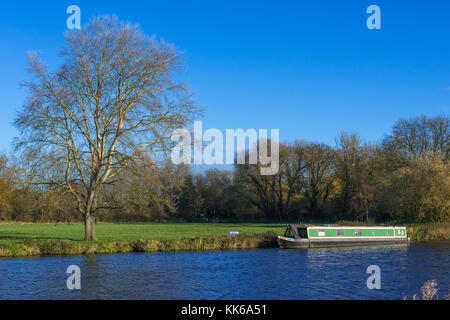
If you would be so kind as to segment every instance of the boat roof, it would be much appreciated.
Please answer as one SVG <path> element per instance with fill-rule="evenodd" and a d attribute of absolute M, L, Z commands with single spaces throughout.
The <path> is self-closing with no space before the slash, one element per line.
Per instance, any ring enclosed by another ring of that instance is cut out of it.
<path fill-rule="evenodd" d="M 344 229 L 377 229 L 396 228 L 405 228 L 402 226 L 306 226 L 309 228 L 329 229 L 333 229 L 337 228 Z"/>
<path fill-rule="evenodd" d="M 289 223 L 288 228 L 289 226 L 294 229 L 297 228 L 318 228 L 325 229 L 329 228 L 333 229 L 333 228 L 362 229 L 374 229 L 395 228 L 404 228 L 404 226 L 350 226 L 330 225 L 326 225 L 322 226 L 318 225 L 314 225 L 294 224 L 290 224 Z"/>

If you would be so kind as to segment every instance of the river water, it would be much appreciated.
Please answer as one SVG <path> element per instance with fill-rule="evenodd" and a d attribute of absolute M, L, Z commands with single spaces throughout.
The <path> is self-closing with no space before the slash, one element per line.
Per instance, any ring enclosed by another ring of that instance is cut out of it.
<path fill-rule="evenodd" d="M 450 291 L 450 242 L 437 242 L 402 245 L 344 248 L 297 250 L 267 249 L 232 251 L 160 253 L 149 254 L 145 253 L 59 257 L 16 258 L 0 259 L 0 299 L 401 299 L 419 292 L 422 285 L 429 279 L 438 281 L 439 298 L 444 298 Z M 65 272 L 69 265 L 76 265 L 80 268 L 81 290 L 69 290 L 65 282 L 70 275 Z M 380 269 L 381 289 L 368 290 L 366 282 L 369 276 L 366 272 L 369 265 L 377 265 Z"/>

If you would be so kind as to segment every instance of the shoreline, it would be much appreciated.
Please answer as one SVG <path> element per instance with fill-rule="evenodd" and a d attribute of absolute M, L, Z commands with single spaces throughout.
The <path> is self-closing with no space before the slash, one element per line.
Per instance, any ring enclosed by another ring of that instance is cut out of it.
<path fill-rule="evenodd" d="M 278 247 L 275 235 L 267 234 L 252 234 L 242 235 L 232 238 L 228 236 L 201 237 L 178 240 L 143 240 L 115 241 L 103 242 L 99 241 L 91 242 L 67 240 L 43 240 L 29 239 L 12 245 L 0 246 L 0 258 L 30 257 L 49 256 L 66 256 L 96 254 L 142 253 L 171 252 L 210 251 L 235 250 L 240 250 L 264 248 L 273 248 Z"/>

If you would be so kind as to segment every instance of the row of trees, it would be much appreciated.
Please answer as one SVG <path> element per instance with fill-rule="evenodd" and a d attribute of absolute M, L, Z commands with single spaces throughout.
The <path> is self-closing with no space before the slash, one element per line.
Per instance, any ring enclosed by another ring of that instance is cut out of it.
<path fill-rule="evenodd" d="M 255 166 L 247 165 L 237 167 L 236 177 L 249 188 L 250 201 L 270 218 L 279 219 L 316 219 L 337 220 L 341 219 L 362 220 L 447 221 L 450 217 L 450 166 L 448 162 L 449 142 L 449 118 L 444 116 L 428 117 L 423 116 L 410 119 L 402 119 L 394 125 L 392 133 L 379 143 L 366 143 L 355 133 L 341 133 L 336 139 L 336 148 L 322 144 L 302 142 L 282 146 L 280 153 L 280 172 L 273 176 L 258 176 Z"/>
<path fill-rule="evenodd" d="M 341 133 L 336 139 L 336 146 L 300 141 L 280 145 L 280 170 L 275 176 L 260 175 L 259 164 L 236 165 L 233 171 L 212 169 L 196 174 L 186 165 L 174 165 L 169 159 L 154 161 L 148 156 L 138 158 L 117 177 L 118 183 L 107 185 L 99 195 L 99 202 L 109 204 L 103 208 L 99 207 L 97 220 L 108 221 L 180 221 L 305 220 L 340 220 L 383 221 L 392 220 L 413 222 L 450 221 L 450 211 L 449 118 L 444 116 L 420 117 L 399 120 L 394 126 L 391 134 L 379 143 L 366 143 L 355 133 Z M 77 210 L 76 201 L 67 192 L 63 192 L 53 186 L 21 184 L 21 176 L 13 169 L 20 167 L 19 162 L 2 155 L 0 175 L 0 201 L 1 219 L 27 221 L 63 221 L 68 218 L 76 221 L 82 219 Z"/>

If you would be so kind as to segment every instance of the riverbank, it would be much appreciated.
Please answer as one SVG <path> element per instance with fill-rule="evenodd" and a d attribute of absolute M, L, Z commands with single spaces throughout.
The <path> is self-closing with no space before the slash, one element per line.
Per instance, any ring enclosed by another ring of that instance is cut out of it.
<path fill-rule="evenodd" d="M 277 247 L 276 238 L 274 234 L 249 234 L 236 237 L 223 236 L 201 237 L 178 240 L 140 240 L 104 242 L 100 241 L 90 242 L 83 241 L 26 239 L 19 243 L 4 243 L 0 242 L 0 257 L 17 257 L 47 255 L 73 255 L 96 254 L 130 253 L 135 252 L 145 252 L 149 253 L 160 252 L 191 251 L 227 250 L 244 249 L 269 248 Z"/>
<path fill-rule="evenodd" d="M 98 224 L 96 230 L 99 241 L 86 242 L 82 240 L 83 234 L 83 225 L 79 224 L 66 225 L 62 224 L 0 224 L 0 257 L 17 257 L 47 255 L 72 255 L 126 253 L 137 252 L 163 252 L 249 249 L 276 247 L 276 236 L 284 233 L 286 224 L 271 224 L 257 223 L 237 224 L 225 223 L 221 224 L 193 223 Z M 440 224 L 416 224 L 408 226 L 408 236 L 414 241 L 450 240 L 450 223 L 442 223 Z M 229 236 L 229 231 L 239 231 L 239 236 L 233 238 Z"/>

